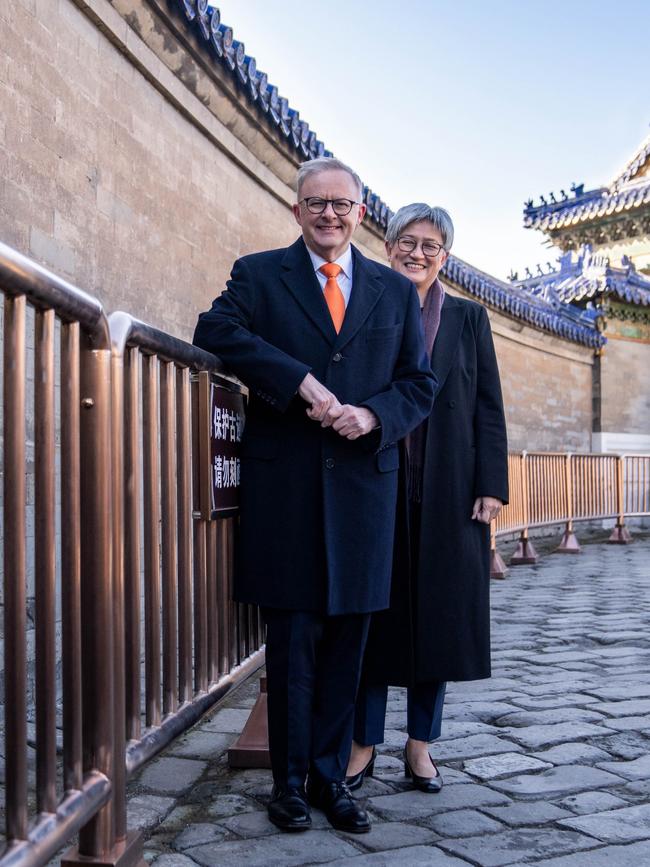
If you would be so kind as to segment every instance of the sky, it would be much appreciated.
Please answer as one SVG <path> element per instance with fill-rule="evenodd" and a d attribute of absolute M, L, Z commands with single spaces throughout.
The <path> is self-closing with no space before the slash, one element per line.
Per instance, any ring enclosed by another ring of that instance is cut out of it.
<path fill-rule="evenodd" d="M 330 0 L 326 3 L 303 0 L 216 0 L 223 23 L 229 25 L 262 70 L 335 156 L 349 163 L 392 209 L 420 200 L 448 208 L 456 226 L 455 255 L 504 280 L 510 272 L 557 260 L 557 250 L 547 246 L 541 233 L 523 229 L 522 211 L 525 200 L 569 188 L 572 183 L 585 183 L 585 189 L 606 185 L 650 132 L 650 67 L 647 38 L 650 26 L 649 0 L 562 0 L 491 0 Z"/>

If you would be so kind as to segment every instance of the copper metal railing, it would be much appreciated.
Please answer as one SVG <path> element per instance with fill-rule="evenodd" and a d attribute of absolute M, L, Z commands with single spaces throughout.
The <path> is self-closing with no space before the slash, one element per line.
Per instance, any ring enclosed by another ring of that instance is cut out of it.
<path fill-rule="evenodd" d="M 505 577 L 506 567 L 496 548 L 496 538 L 516 532 L 520 534 L 518 546 L 510 561 L 514 565 L 537 562 L 537 555 L 528 535 L 529 529 L 559 524 L 564 524 L 564 533 L 557 551 L 564 553 L 576 553 L 581 550 L 573 529 L 574 522 L 616 518 L 616 525 L 608 541 L 621 544 L 631 540 L 625 524 L 625 517 L 650 516 L 650 455 L 575 454 L 522 452 L 508 456 L 510 501 L 492 524 L 492 577 Z"/>
<path fill-rule="evenodd" d="M 65 855 L 63 863 L 95 862 L 127 865 L 141 862 L 140 836 L 126 833 L 126 777 L 190 725 L 224 693 L 263 663 L 261 624 L 254 610 L 230 602 L 234 519 L 195 520 L 192 511 L 191 370 L 207 370 L 224 375 L 216 358 L 120 313 L 107 319 L 99 302 L 0 243 L 0 291 L 4 297 L 3 504 L 6 843 L 0 865 L 43 865 L 78 832 L 79 845 Z M 33 600 L 34 665 L 28 655 L 28 588 Z M 29 694 L 34 694 L 35 734 L 31 734 Z M 62 754 L 57 753 L 57 727 L 62 729 Z"/>

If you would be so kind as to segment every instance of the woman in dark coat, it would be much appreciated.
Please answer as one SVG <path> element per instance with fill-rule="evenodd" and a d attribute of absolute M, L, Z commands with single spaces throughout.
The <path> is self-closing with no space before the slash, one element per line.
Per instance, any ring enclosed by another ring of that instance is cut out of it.
<path fill-rule="evenodd" d="M 356 707 L 355 739 L 348 769 L 347 785 L 356 790 L 373 770 L 376 744 L 382 743 L 388 684 L 407 686 L 407 740 L 404 750 L 405 773 L 419 790 L 439 792 L 443 780 L 428 751 L 428 743 L 440 736 L 446 682 L 490 677 L 489 588 L 489 524 L 507 501 L 507 441 L 498 369 L 487 312 L 480 304 L 446 293 L 437 277 L 453 243 L 453 223 L 445 210 L 420 203 L 402 207 L 389 221 L 385 245 L 392 268 L 412 279 L 420 297 L 427 348 L 439 386 L 431 416 L 406 439 L 408 472 L 404 472 L 398 524 L 402 529 L 396 540 L 390 610 L 374 615 L 366 652 L 365 671 Z"/>

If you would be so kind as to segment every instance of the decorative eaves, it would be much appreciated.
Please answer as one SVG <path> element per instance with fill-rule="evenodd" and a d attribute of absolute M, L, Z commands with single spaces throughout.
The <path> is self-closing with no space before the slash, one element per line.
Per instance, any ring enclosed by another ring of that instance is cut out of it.
<path fill-rule="evenodd" d="M 246 54 L 244 43 L 235 39 L 232 28 L 222 23 L 219 9 L 210 5 L 208 0 L 173 0 L 185 15 L 189 24 L 198 31 L 203 45 L 213 62 L 232 78 L 249 103 L 258 113 L 262 121 L 266 123 L 278 141 L 290 147 L 301 162 L 321 156 L 332 156 L 309 125 L 268 80 L 267 74 L 258 70 L 255 58 Z M 392 213 L 387 204 L 368 187 L 364 186 L 363 199 L 367 207 L 367 217 L 384 230 Z"/>
<path fill-rule="evenodd" d="M 574 199 L 553 203 L 545 203 L 535 207 L 528 202 L 524 211 L 524 227 L 551 231 L 605 217 L 635 210 L 650 203 L 650 179 L 643 181 L 631 184 L 617 191 L 612 192 L 607 188 L 601 188 L 577 195 Z"/>
<path fill-rule="evenodd" d="M 549 273 L 518 281 L 512 284 L 536 296 L 552 302 L 556 300 L 560 303 L 596 301 L 612 296 L 623 302 L 645 307 L 650 306 L 650 280 L 638 273 L 629 259 L 624 256 L 621 267 L 612 267 L 607 257 L 593 254 L 589 245 L 584 245 L 574 259 L 570 252 L 561 257 L 559 269 Z"/>
<path fill-rule="evenodd" d="M 553 297 L 545 297 L 523 285 L 517 284 L 509 285 L 473 267 L 454 256 L 450 256 L 441 270 L 445 278 L 488 306 L 533 326 L 568 340 L 594 348 L 602 347 L 606 341 L 596 328 L 597 311 L 583 310 Z"/>

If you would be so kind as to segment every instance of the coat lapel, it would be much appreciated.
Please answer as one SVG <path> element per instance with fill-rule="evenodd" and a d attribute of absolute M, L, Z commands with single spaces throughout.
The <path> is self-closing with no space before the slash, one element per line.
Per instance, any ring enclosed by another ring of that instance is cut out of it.
<path fill-rule="evenodd" d="M 353 247 L 353 258 L 354 266 L 352 291 L 341 330 L 336 339 L 336 347 L 341 348 L 355 336 L 377 303 L 384 290 L 384 286 L 379 269 L 374 266 L 373 262 L 362 255 Z"/>
<path fill-rule="evenodd" d="M 433 371 L 438 381 L 437 392 L 439 393 L 443 387 L 459 347 L 460 337 L 466 314 L 464 305 L 456 304 L 453 296 L 446 294 L 443 303 L 441 315 L 441 323 L 433 347 L 431 363 Z"/>
<path fill-rule="evenodd" d="M 282 262 L 281 279 L 307 316 L 322 333 L 329 343 L 333 343 L 337 337 L 330 315 L 303 239 L 299 238 L 295 243 L 288 248 Z"/>

